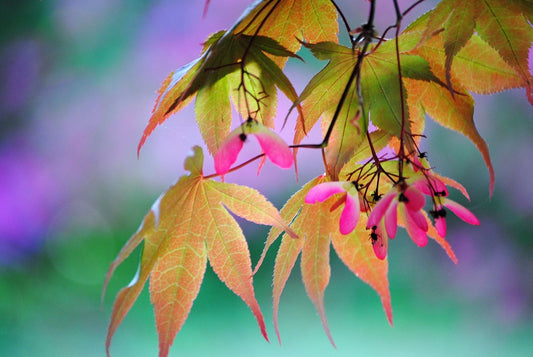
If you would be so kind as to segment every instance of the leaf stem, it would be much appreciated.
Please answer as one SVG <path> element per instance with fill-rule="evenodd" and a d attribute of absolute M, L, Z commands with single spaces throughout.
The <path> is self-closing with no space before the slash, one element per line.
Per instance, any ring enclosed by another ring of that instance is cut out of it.
<path fill-rule="evenodd" d="M 344 14 L 340 8 L 334 0 L 330 0 L 331 2 L 335 7 L 338 13 L 341 17 L 348 33 L 351 39 L 350 33 L 351 31 L 351 28 Z"/>
<path fill-rule="evenodd" d="M 398 154 L 399 158 L 398 163 L 398 171 L 400 178 L 400 182 L 403 178 L 403 167 L 405 156 L 405 147 L 404 149 L 405 141 L 406 115 L 405 110 L 405 97 L 403 87 L 403 78 L 401 66 L 399 44 L 399 39 L 402 17 L 403 19 L 403 15 L 400 10 L 397 0 L 393 0 L 397 16 L 395 40 L 396 53 L 397 67 L 398 71 L 399 91 L 400 100 L 401 116 L 400 146 Z"/>

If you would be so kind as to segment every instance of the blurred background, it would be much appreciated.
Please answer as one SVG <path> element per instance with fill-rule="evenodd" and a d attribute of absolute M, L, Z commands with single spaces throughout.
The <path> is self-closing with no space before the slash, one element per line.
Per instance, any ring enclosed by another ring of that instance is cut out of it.
<path fill-rule="evenodd" d="M 207 34 L 229 27 L 250 2 L 242 0 L 213 0 L 206 17 L 202 19 L 203 1 L 167 0 L 37 0 L 7 1 L 0 3 L 0 250 L 0 356 L 102 356 L 113 299 L 118 290 L 129 283 L 136 270 L 138 254 L 127 260 L 112 279 L 103 305 L 99 302 L 105 272 L 125 241 L 135 231 L 154 200 L 184 172 L 182 163 L 192 146 L 201 144 L 191 105 L 156 130 L 137 159 L 136 147 L 155 101 L 157 88 L 171 71 L 198 57 Z M 313 306 L 305 294 L 298 269 L 294 271 L 282 297 L 280 312 L 281 348 L 275 340 L 271 314 L 271 276 L 276 244 L 255 279 L 256 294 L 266 319 L 272 343 L 265 343 L 248 308 L 220 282 L 209 268 L 188 320 L 171 348 L 170 356 L 234 355 L 271 356 L 428 355 L 524 355 L 531 351 L 533 331 L 533 188 L 531 181 L 533 173 L 533 112 L 522 89 L 488 97 L 477 97 L 475 121 L 490 148 L 497 177 L 494 195 L 489 200 L 488 173 L 476 148 L 465 138 L 427 122 L 431 142 L 426 146 L 431 162 L 439 172 L 463 183 L 472 195 L 469 203 L 454 195 L 477 215 L 483 225 L 475 228 L 450 218 L 449 239 L 461 263 L 456 267 L 435 243 L 419 250 L 404 234 L 390 244 L 390 279 L 395 325 L 390 328 L 375 292 L 351 274 L 331 251 L 332 279 L 326 293 L 326 309 L 337 350 L 330 346 Z M 116 333 L 111 348 L 113 356 L 157 356 L 158 345 L 152 309 L 145 290 Z M 281 172 L 268 164 L 259 178 L 253 167 L 244 175 L 227 176 L 232 182 L 244 182 L 261 190 L 279 208 L 299 186 L 290 170 Z M 306 64 L 290 60 L 286 70 L 298 90 L 324 65 L 302 51 Z M 243 224 L 255 265 L 262 249 L 267 228 Z M 320 157 L 314 152 L 301 152 L 301 183 L 321 173 Z M 338 1 L 354 27 L 364 22 L 366 1 Z M 378 9 L 378 25 L 381 30 L 394 20 L 389 4 Z M 406 24 L 436 3 L 429 0 L 407 18 Z M 280 120 L 284 117 L 289 105 L 284 98 L 279 105 Z M 291 123 L 282 134 L 289 139 Z M 209 157 L 206 171 L 213 171 Z M 412 1 L 400 1 L 404 9 Z"/>

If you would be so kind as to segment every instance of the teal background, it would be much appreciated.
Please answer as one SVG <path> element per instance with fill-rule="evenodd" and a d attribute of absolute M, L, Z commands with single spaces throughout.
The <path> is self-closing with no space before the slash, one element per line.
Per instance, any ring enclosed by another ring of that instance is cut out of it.
<path fill-rule="evenodd" d="M 114 295 L 133 278 L 137 265 L 138 251 L 116 271 L 102 305 L 99 299 L 105 272 L 123 244 L 136 229 L 155 198 L 184 172 L 182 164 L 191 147 L 201 143 L 191 105 L 169 120 L 151 135 L 137 160 L 136 147 L 151 112 L 158 87 L 170 72 L 199 56 L 202 41 L 211 33 L 230 26 L 248 4 L 242 0 L 213 0 L 206 18 L 202 19 L 203 1 L 77 0 L 7 1 L 0 4 L 0 247 L 0 356 L 103 356 L 105 337 Z M 476 96 L 475 124 L 489 144 L 496 172 L 496 187 L 491 200 L 488 194 L 488 174 L 480 155 L 467 139 L 428 121 L 426 150 L 437 171 L 464 184 L 472 195 L 470 204 L 454 192 L 454 198 L 469 207 L 483 224 L 473 228 L 451 217 L 448 236 L 461 264 L 455 266 L 435 243 L 418 249 L 404 233 L 390 243 L 389 264 L 395 327 L 389 326 L 376 293 L 350 273 L 331 250 L 332 277 L 324 302 L 337 350 L 330 345 L 313 305 L 306 296 L 297 266 L 282 296 L 279 319 L 283 345 L 278 345 L 272 324 L 271 275 L 277 244 L 272 248 L 263 267 L 255 277 L 255 290 L 266 320 L 271 343 L 265 342 L 248 307 L 222 284 L 208 267 L 200 293 L 184 326 L 171 349 L 170 356 L 351 356 L 355 355 L 434 356 L 474 356 L 529 355 L 533 345 L 533 227 L 533 170 L 532 111 L 522 89 L 487 97 Z M 145 290 L 113 338 L 112 356 L 157 356 L 157 337 L 148 294 Z M 298 187 L 292 171 L 281 171 L 268 163 L 259 178 L 254 166 L 227 180 L 245 183 L 260 189 L 279 208 Z M 308 79 L 324 65 L 303 51 L 305 64 L 290 60 L 286 70 L 300 93 Z M 319 152 L 306 151 L 300 155 L 300 183 L 321 173 Z M 243 222 L 254 264 L 261 252 L 268 229 Z M 364 21 L 366 1 L 338 1 L 355 27 Z M 393 20 L 390 7 L 380 2 L 377 23 L 382 29 Z M 279 109 L 281 120 L 289 105 L 283 97 Z M 294 117 L 282 135 L 289 139 Z M 212 172 L 211 158 L 206 157 L 206 172 Z M 434 2 L 427 2 L 417 14 L 429 9 Z M 256 152 L 253 146 L 241 156 Z"/>

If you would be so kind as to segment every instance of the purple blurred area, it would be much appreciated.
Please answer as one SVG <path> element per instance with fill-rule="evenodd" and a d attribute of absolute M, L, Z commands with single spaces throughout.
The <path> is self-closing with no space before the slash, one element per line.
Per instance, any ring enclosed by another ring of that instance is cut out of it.
<path fill-rule="evenodd" d="M 50 237 L 50 225 L 57 213 L 75 201 L 86 201 L 106 214 L 106 207 L 101 207 L 107 198 L 101 192 L 117 192 L 112 201 L 116 208 L 125 203 L 120 193 L 138 189 L 146 194 L 163 190 L 182 172 L 182 161 L 192 146 L 202 142 L 194 124 L 193 113 L 190 107 L 179 117 L 153 134 L 137 161 L 136 146 L 154 103 L 158 87 L 170 72 L 199 55 L 202 42 L 209 33 L 228 27 L 245 7 L 242 1 L 226 2 L 223 7 L 227 16 L 210 16 L 202 21 L 203 2 L 163 1 L 92 1 L 64 0 L 9 6 L 25 24 L 3 29 L 0 52 L 0 265 L 15 263 L 39 250 L 43 239 Z M 211 14 L 222 8 L 220 3 L 212 5 Z"/>

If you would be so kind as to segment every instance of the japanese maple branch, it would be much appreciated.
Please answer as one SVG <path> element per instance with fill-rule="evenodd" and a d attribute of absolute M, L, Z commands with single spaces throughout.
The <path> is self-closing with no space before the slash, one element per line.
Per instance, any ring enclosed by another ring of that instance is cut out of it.
<path fill-rule="evenodd" d="M 335 124 L 353 83 L 356 77 L 360 77 L 360 74 L 362 63 L 372 39 L 371 37 L 367 37 L 364 31 L 360 35 L 364 42 L 362 49 L 359 53 L 355 67 L 351 73 L 347 83 L 342 94 L 325 136 L 320 146 L 321 147 L 327 146 Z M 375 10 L 375 0 L 371 0 L 371 6 L 367 23 L 363 26 L 369 29 L 373 29 L 373 25 Z"/>
<path fill-rule="evenodd" d="M 399 91 L 400 98 L 401 118 L 400 145 L 398 154 L 399 158 L 398 163 L 398 171 L 401 181 L 403 178 L 403 167 L 405 155 L 405 151 L 404 147 L 405 141 L 405 127 L 406 123 L 405 110 L 405 105 L 404 101 L 405 97 L 403 87 L 403 78 L 400 59 L 399 38 L 401 26 L 403 15 L 400 11 L 399 6 L 397 0 L 393 0 L 397 16 L 395 40 L 396 51 L 397 67 L 398 71 Z"/>

